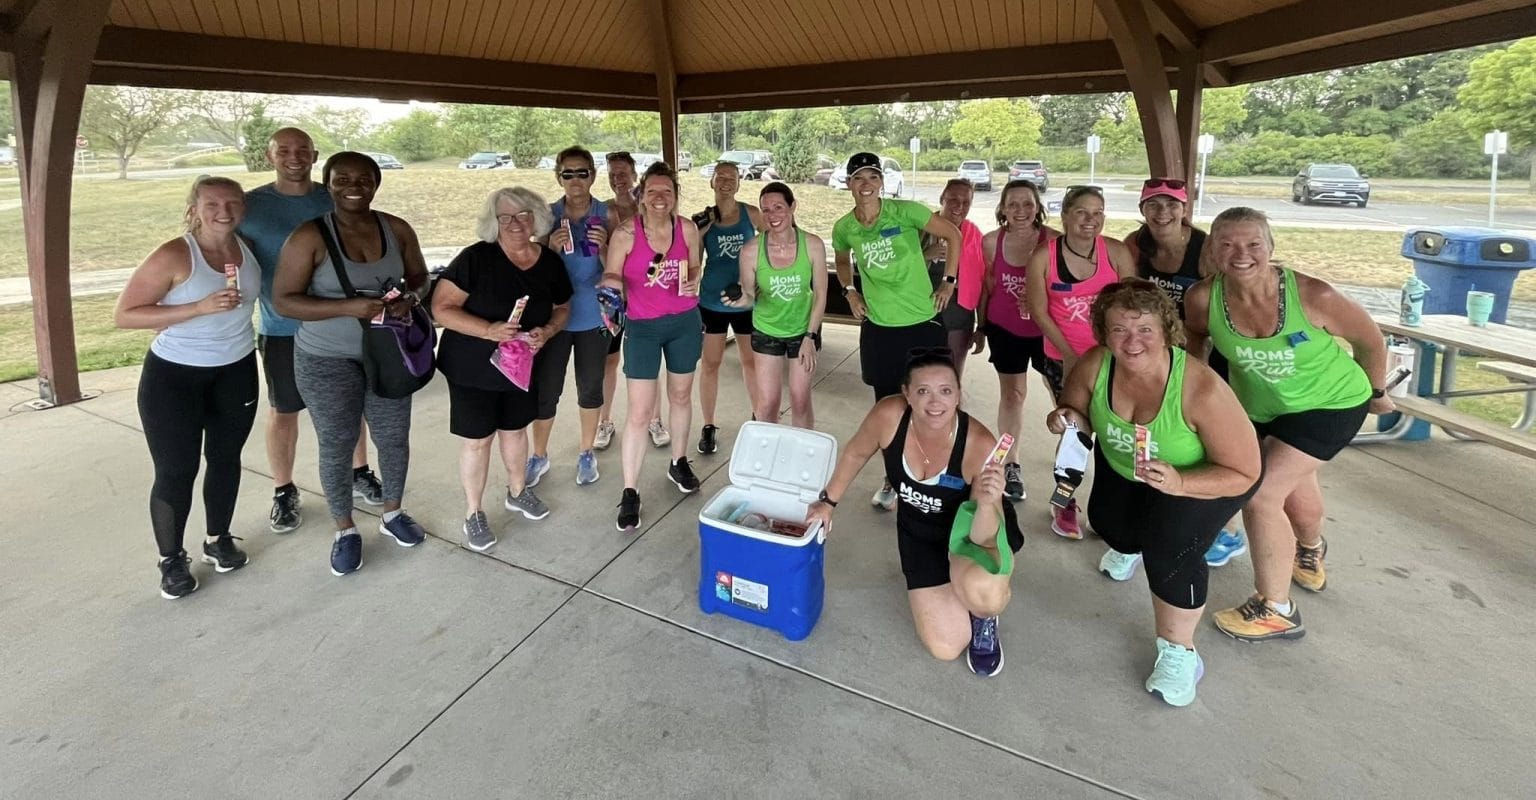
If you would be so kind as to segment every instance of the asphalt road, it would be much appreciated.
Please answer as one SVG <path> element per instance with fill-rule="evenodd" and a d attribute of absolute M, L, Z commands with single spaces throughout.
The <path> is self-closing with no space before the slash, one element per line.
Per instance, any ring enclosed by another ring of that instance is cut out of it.
<path fill-rule="evenodd" d="M 1428 203 L 1394 203 L 1373 201 L 1365 209 L 1341 205 L 1302 205 L 1285 200 L 1254 197 L 1223 196 L 1212 194 L 1205 198 L 1203 213 L 1196 219 L 1207 220 L 1226 207 L 1245 205 L 1264 211 L 1275 223 L 1320 227 L 1400 231 L 1408 228 L 1460 226 L 1487 227 L 1487 207 Z M 1536 208 L 1511 208 L 1498 210 L 1495 228 L 1536 236 Z M 1117 185 L 1106 188 L 1107 214 L 1113 218 L 1138 218 L 1138 193 L 1123 189 Z M 970 219 L 985 229 L 993 227 L 982 222 L 990 220 L 998 198 L 997 191 L 978 192 Z M 931 206 L 937 207 L 940 183 L 913 186 L 909 182 L 905 191 Z M 1054 187 L 1046 193 L 1047 204 L 1059 204 L 1066 187 Z"/>

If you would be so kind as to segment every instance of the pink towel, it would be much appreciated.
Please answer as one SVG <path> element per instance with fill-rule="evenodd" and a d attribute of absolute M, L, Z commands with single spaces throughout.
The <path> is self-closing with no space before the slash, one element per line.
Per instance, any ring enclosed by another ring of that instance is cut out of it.
<path fill-rule="evenodd" d="M 518 338 L 501 342 L 490 358 L 492 365 L 517 388 L 524 391 L 529 390 L 534 359 L 534 353 L 524 338 L 520 334 Z"/>

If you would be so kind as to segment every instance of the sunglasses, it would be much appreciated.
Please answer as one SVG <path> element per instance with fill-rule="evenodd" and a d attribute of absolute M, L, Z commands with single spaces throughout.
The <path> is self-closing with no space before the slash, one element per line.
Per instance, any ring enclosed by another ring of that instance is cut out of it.
<path fill-rule="evenodd" d="M 1166 188 L 1176 190 L 1184 190 L 1187 185 L 1187 181 L 1179 179 L 1153 178 L 1144 181 L 1143 189 L 1151 189 Z"/>
<path fill-rule="evenodd" d="M 577 169 L 573 170 L 563 170 L 558 173 L 559 178 L 563 180 L 583 179 L 584 180 L 592 177 L 592 171 L 588 169 Z"/>
<path fill-rule="evenodd" d="M 647 270 L 647 278 L 653 281 L 656 279 L 665 260 L 665 255 L 661 253 L 655 253 Z"/>

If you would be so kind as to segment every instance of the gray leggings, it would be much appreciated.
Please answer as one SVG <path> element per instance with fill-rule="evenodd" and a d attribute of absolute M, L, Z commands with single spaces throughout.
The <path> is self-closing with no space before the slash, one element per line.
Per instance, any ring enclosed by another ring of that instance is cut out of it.
<path fill-rule="evenodd" d="M 400 502 L 408 469 L 411 398 L 385 399 L 368 390 L 362 364 L 358 360 L 316 356 L 296 347 L 294 368 L 296 383 L 315 427 L 318 442 L 319 472 L 331 516 L 335 519 L 350 517 L 354 509 L 352 459 L 362 420 L 366 418 L 378 455 L 379 470 L 385 503 Z"/>

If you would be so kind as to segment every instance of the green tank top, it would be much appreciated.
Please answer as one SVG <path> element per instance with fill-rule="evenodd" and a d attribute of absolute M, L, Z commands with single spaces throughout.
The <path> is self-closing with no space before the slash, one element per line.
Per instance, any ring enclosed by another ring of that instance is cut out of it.
<path fill-rule="evenodd" d="M 808 331 L 813 295 L 811 264 L 806 249 L 805 233 L 797 229 L 797 248 L 795 260 L 788 267 L 776 268 L 769 261 L 767 235 L 759 238 L 756 273 L 757 290 L 753 314 L 753 327 L 755 331 L 774 338 L 789 339 L 804 336 Z"/>
<path fill-rule="evenodd" d="M 1201 441 L 1185 420 L 1182 403 L 1186 361 L 1186 352 L 1176 347 L 1171 349 L 1172 362 L 1163 399 L 1155 418 L 1146 424 L 1149 434 L 1149 453 L 1153 458 L 1160 459 L 1181 470 L 1205 463 L 1205 450 Z M 1134 423 L 1123 418 L 1113 411 L 1110 401 L 1110 387 L 1113 376 L 1113 358 L 1106 353 L 1101 362 L 1090 403 L 1089 416 L 1095 434 L 1107 461 L 1114 470 L 1128 480 L 1136 480 L 1134 473 Z"/>
<path fill-rule="evenodd" d="M 1337 342 L 1332 334 L 1311 324 L 1304 314 L 1293 270 L 1282 269 L 1286 314 L 1278 335 L 1250 339 L 1237 333 L 1230 325 L 1225 305 L 1223 276 L 1217 276 L 1212 283 L 1208 313 L 1208 329 L 1214 347 L 1230 362 L 1229 383 L 1252 421 L 1268 422 L 1279 416 L 1311 410 L 1352 408 L 1368 401 L 1371 393 L 1370 381 L 1363 370 Z"/>

